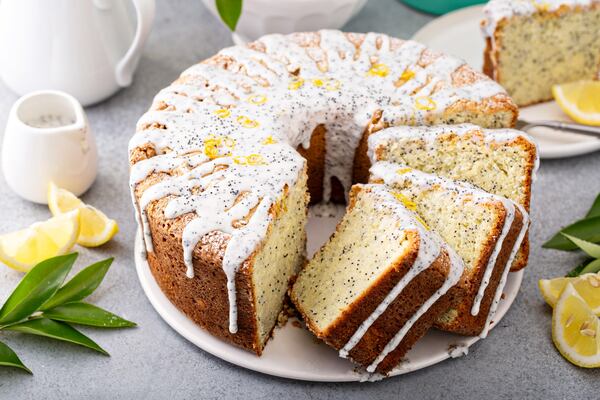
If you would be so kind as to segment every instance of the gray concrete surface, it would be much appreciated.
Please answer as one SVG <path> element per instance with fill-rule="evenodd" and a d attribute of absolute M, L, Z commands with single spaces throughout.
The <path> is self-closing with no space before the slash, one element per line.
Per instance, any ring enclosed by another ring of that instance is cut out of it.
<path fill-rule="evenodd" d="M 84 199 L 118 220 L 122 231 L 110 244 L 94 250 L 81 249 L 80 265 L 114 255 L 116 260 L 104 283 L 91 300 L 137 322 L 140 328 L 120 331 L 84 330 L 112 354 L 110 358 L 97 355 L 85 349 L 36 337 L 1 333 L 0 338 L 14 348 L 36 375 L 30 376 L 15 370 L 0 368 L 0 399 L 84 399 L 160 399 L 249 398 L 272 399 L 373 399 L 396 398 L 416 399 L 485 398 L 491 399 L 536 398 L 552 399 L 567 398 L 598 399 L 600 371 L 579 369 L 566 362 L 556 351 L 551 340 L 551 312 L 542 301 L 537 288 L 538 278 L 562 275 L 580 260 L 580 255 L 541 249 L 540 244 L 563 225 L 583 215 L 600 189 L 600 153 L 570 159 L 542 162 L 534 195 L 531 262 L 526 272 L 520 294 L 509 313 L 487 339 L 476 344 L 466 357 L 447 361 L 424 370 L 372 384 L 321 384 L 280 379 L 245 370 L 210 355 L 190 344 L 163 322 L 145 297 L 136 276 L 133 257 L 135 227 L 127 185 L 127 143 L 137 119 L 148 106 L 154 94 L 171 81 L 186 67 L 231 44 L 228 32 L 208 14 L 199 0 L 158 1 L 157 20 L 132 87 L 122 91 L 108 101 L 87 110 L 100 149 L 100 172 L 96 182 Z M 344 28 L 350 31 L 379 31 L 400 37 L 409 37 L 432 17 L 408 9 L 395 0 L 371 0 L 363 12 Z M 47 208 L 23 201 L 10 191 L 0 177 L 0 232 L 8 232 L 49 216 Z M 0 299 L 4 299 L 22 276 L 0 265 Z M 4 127 L 9 108 L 17 97 L 0 84 L 0 127 Z"/>

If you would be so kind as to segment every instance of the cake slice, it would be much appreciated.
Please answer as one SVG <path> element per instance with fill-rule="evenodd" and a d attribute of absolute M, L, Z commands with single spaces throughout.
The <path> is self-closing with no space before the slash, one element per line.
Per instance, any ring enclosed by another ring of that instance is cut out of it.
<path fill-rule="evenodd" d="M 482 22 L 482 30 L 487 43 L 484 55 L 484 72 L 505 87 L 512 98 L 520 107 L 552 99 L 551 88 L 553 84 L 564 83 L 585 79 L 596 79 L 600 63 L 600 0 L 490 0 L 484 10 L 485 18 Z"/>
<path fill-rule="evenodd" d="M 437 327 L 443 330 L 466 335 L 486 335 L 502 293 L 510 267 L 524 237 L 528 224 L 528 214 L 522 207 L 505 198 L 485 192 L 468 184 L 456 182 L 418 171 L 402 165 L 386 162 L 378 162 L 371 169 L 371 181 L 382 182 L 394 189 L 394 195 L 420 216 L 430 228 L 438 233 L 458 254 L 464 261 L 465 271 L 462 283 L 465 294 L 461 303 L 457 306 L 448 310 L 436 323 Z"/>
<path fill-rule="evenodd" d="M 510 129 L 484 129 L 471 124 L 441 125 L 433 127 L 395 127 L 382 130 L 368 136 L 370 162 L 385 161 L 396 162 L 419 170 L 455 180 L 466 181 L 488 192 L 505 197 L 522 206 L 528 213 L 530 209 L 531 189 L 539 161 L 535 142 L 525 133 Z M 529 249 L 529 241 L 526 235 L 512 266 L 513 271 L 524 268 L 527 264 Z"/>
<path fill-rule="evenodd" d="M 269 339 L 281 313 L 290 282 L 305 261 L 307 206 L 308 202 L 306 168 L 298 168 L 295 184 L 280 188 L 271 205 L 265 207 L 263 200 L 256 206 L 247 202 L 251 195 L 247 192 L 239 193 L 233 204 L 229 205 L 221 199 L 214 200 L 204 207 L 201 217 L 224 221 L 219 230 L 199 231 L 198 243 L 192 248 L 190 269 L 182 257 L 186 225 L 191 226 L 194 217 L 190 212 L 170 219 L 165 215 L 174 196 L 162 196 L 171 188 L 161 176 L 167 168 L 177 166 L 177 172 L 172 174 L 189 183 L 189 188 L 197 197 L 212 190 L 214 196 L 220 184 L 226 191 L 231 181 L 224 180 L 224 174 L 238 165 L 222 157 L 208 161 L 201 155 L 194 153 L 180 157 L 172 157 L 172 152 L 138 161 L 132 168 L 130 183 L 140 224 L 144 227 L 148 263 L 155 280 L 169 300 L 192 320 L 212 334 L 238 346 L 260 355 Z M 265 213 L 264 237 L 255 235 L 244 241 L 236 240 L 236 233 L 244 229 L 251 233 L 258 230 L 252 217 Z M 226 268 L 227 256 L 243 254 L 246 250 L 250 254 L 241 260 L 239 269 Z M 249 176 L 255 167 L 246 164 L 244 172 Z M 190 174 L 201 177 L 201 181 L 189 178 Z M 218 211 L 225 204 L 227 214 Z"/>
<path fill-rule="evenodd" d="M 387 373 L 395 366 L 418 339 L 422 337 L 438 317 L 461 298 L 460 290 L 450 290 L 460 279 L 463 269 L 462 260 L 434 233 L 428 230 L 414 213 L 403 206 L 385 185 L 354 185 L 351 191 L 347 212 L 330 239 L 301 271 L 291 291 L 291 298 L 310 330 L 329 345 L 340 351 L 340 355 L 366 367 L 369 372 Z"/>

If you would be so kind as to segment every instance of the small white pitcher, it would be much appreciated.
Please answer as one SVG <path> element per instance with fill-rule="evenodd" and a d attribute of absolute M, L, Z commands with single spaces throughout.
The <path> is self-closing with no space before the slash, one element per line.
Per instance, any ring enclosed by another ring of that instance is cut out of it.
<path fill-rule="evenodd" d="M 84 193 L 92 185 L 97 173 L 97 152 L 95 142 L 82 106 L 73 96 L 57 91 L 40 91 L 31 93 L 21 98 L 13 105 L 8 118 L 2 149 L 2 169 L 8 185 L 19 195 L 27 200 L 43 204 L 47 204 L 47 192 L 49 183 L 53 182 L 77 195 Z"/>
<path fill-rule="evenodd" d="M 140 57 L 144 43 L 149 35 L 155 12 L 155 0 L 131 0 L 136 9 L 137 23 L 129 14 L 129 2 L 122 0 L 0 0 L 0 76 L 11 89 L 21 95 L 37 90 L 61 90 L 73 95 L 85 106 L 96 103 L 110 96 L 123 87 L 129 86 Z"/>

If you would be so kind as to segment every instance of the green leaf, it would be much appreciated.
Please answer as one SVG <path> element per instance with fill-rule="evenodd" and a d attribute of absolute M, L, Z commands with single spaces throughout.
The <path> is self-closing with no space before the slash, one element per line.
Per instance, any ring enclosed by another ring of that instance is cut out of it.
<path fill-rule="evenodd" d="M 588 264 L 581 270 L 580 275 L 586 274 L 589 273 L 595 273 L 600 271 L 600 259 L 596 259 Z"/>
<path fill-rule="evenodd" d="M 565 233 L 589 242 L 596 243 L 600 242 L 600 216 L 589 218 L 578 221 L 564 228 L 552 238 L 542 245 L 545 248 L 551 248 L 561 250 L 574 250 L 579 248 L 571 241 L 560 233 Z"/>
<path fill-rule="evenodd" d="M 54 295 L 65 279 L 77 257 L 77 253 L 72 253 L 67 255 L 55 257 L 43 261 L 38 264 L 27 273 L 16 288 L 9 297 L 0 311 L 0 325 L 4 325 L 22 320 L 30 315 L 40 307 L 45 302 Z"/>
<path fill-rule="evenodd" d="M 585 218 L 591 218 L 600 216 L 600 193 L 599 193 L 594 202 L 592 206 L 588 212 Z"/>
<path fill-rule="evenodd" d="M 2 342 L 0 342 L 0 366 L 5 366 L 19 368 L 31 374 L 32 374 L 31 370 L 25 366 L 16 354 L 12 349 Z"/>
<path fill-rule="evenodd" d="M 43 304 L 40 310 L 47 310 L 66 303 L 78 301 L 85 298 L 95 291 L 102 281 L 114 258 L 110 258 L 90 265 L 81 271 L 62 287 L 47 301 Z"/>
<path fill-rule="evenodd" d="M 569 277 L 576 277 L 580 275 L 582 270 L 591 262 L 594 261 L 593 259 L 589 258 L 579 264 L 570 271 L 564 276 Z"/>
<path fill-rule="evenodd" d="M 231 31 L 235 31 L 238 21 L 241 15 L 242 9 L 242 0 L 215 0 L 216 7 L 221 18 L 224 23 L 229 27 Z"/>
<path fill-rule="evenodd" d="M 46 318 L 39 318 L 37 319 L 33 319 L 7 327 L 4 329 L 30 334 L 37 335 L 68 342 L 86 347 L 106 355 L 110 355 L 97 344 L 79 331 L 67 324 L 62 322 L 56 321 Z"/>
<path fill-rule="evenodd" d="M 595 258 L 600 258 L 600 245 L 589 242 L 567 234 L 561 233 L 564 236 L 577 245 L 577 247 L 584 251 L 588 256 Z"/>
<path fill-rule="evenodd" d="M 124 319 L 112 313 L 91 304 L 80 302 L 72 302 L 54 308 L 44 312 L 44 316 L 51 319 L 76 324 L 105 328 L 120 328 L 137 326 L 135 323 Z"/>

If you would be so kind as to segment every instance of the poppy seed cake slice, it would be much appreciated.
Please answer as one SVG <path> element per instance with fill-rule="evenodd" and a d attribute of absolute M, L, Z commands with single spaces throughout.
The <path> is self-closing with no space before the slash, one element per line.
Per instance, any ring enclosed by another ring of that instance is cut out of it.
<path fill-rule="evenodd" d="M 486 43 L 484 55 L 484 72 L 505 87 L 514 101 L 520 106 L 524 106 L 553 99 L 551 89 L 553 85 L 587 79 L 596 79 L 600 63 L 600 0 L 490 0 L 484 10 L 485 17 L 481 24 Z"/>
<path fill-rule="evenodd" d="M 432 127 L 397 127 L 385 129 L 369 136 L 369 155 L 371 162 L 384 161 L 396 162 L 429 173 L 455 180 L 467 182 L 489 192 L 509 199 L 520 205 L 529 213 L 532 185 L 539 162 L 536 143 L 525 133 L 511 129 L 484 129 L 472 124 L 442 125 Z M 511 268 L 514 271 L 524 268 L 527 264 L 529 249 L 528 235 L 526 235 Z"/>
<path fill-rule="evenodd" d="M 351 191 L 347 212 L 330 239 L 301 271 L 291 291 L 291 299 L 302 315 L 309 329 L 328 344 L 340 351 L 340 355 L 366 367 L 369 372 L 387 373 L 395 366 L 418 339 L 422 337 L 439 316 L 463 297 L 459 290 L 451 290 L 459 280 L 463 271 L 462 261 L 435 233 L 428 230 L 413 212 L 405 208 L 384 185 L 354 185 Z"/>
<path fill-rule="evenodd" d="M 528 214 L 522 207 L 505 198 L 485 192 L 468 184 L 454 181 L 418 171 L 402 165 L 386 162 L 378 162 L 371 168 L 372 182 L 383 182 L 394 190 L 394 195 L 408 207 L 420 215 L 428 226 L 439 234 L 458 254 L 464 260 L 465 270 L 463 280 L 465 295 L 461 303 L 447 312 L 437 321 L 436 326 L 444 330 L 467 335 L 477 335 L 486 336 L 494 315 L 513 260 L 517 253 L 528 226 Z"/>

